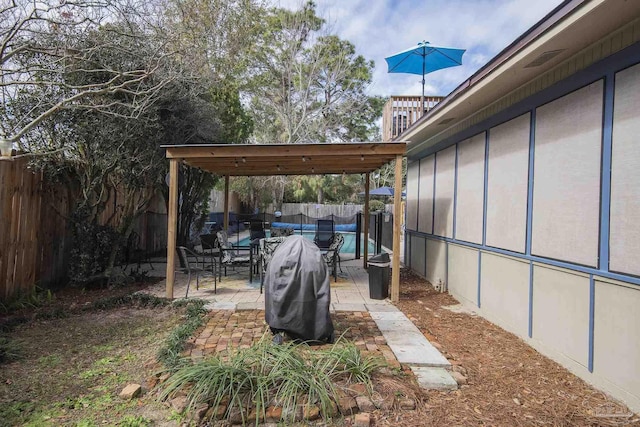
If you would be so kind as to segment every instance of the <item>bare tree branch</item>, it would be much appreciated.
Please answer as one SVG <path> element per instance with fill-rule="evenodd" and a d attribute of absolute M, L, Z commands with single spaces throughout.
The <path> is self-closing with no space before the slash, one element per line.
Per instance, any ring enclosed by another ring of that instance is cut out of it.
<path fill-rule="evenodd" d="M 4 2 L 0 12 L 0 92 L 2 99 L 0 140 L 20 144 L 23 138 L 45 120 L 64 109 L 82 109 L 99 111 L 112 116 L 137 118 L 161 96 L 164 89 L 178 78 L 190 78 L 174 59 L 176 52 L 167 50 L 168 41 L 144 27 L 145 18 L 135 8 L 143 4 L 125 0 L 39 0 L 20 2 Z M 148 46 L 141 56 L 135 46 L 142 44 Z M 30 108 L 17 107 L 17 103 L 30 104 Z M 85 75 L 79 82 L 75 76 Z M 113 100 L 104 102 L 109 95 Z"/>

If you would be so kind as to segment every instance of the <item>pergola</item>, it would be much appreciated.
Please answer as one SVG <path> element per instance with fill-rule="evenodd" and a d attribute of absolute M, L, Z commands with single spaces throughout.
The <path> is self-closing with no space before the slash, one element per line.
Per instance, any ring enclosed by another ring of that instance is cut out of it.
<path fill-rule="evenodd" d="M 178 166 L 179 162 L 225 177 L 225 200 L 224 229 L 228 229 L 229 197 L 229 176 L 313 175 L 334 174 L 365 174 L 364 234 L 368 237 L 369 221 L 369 174 L 395 159 L 395 174 L 394 215 L 391 296 L 392 301 L 397 302 L 399 298 L 400 249 L 401 215 L 402 160 L 406 147 L 406 142 L 386 142 L 382 143 L 285 144 L 208 144 L 163 146 L 170 163 L 167 257 L 166 298 L 173 298 L 177 222 Z M 364 244 L 364 267 L 367 268 L 368 252 L 368 245 Z"/>

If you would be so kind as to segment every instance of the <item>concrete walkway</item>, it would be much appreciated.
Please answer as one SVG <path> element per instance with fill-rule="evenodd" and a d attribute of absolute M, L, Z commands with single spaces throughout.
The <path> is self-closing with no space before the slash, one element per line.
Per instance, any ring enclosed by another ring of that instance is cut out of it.
<path fill-rule="evenodd" d="M 331 278 L 331 312 L 368 312 L 376 324 L 387 344 L 399 362 L 411 368 L 421 386 L 427 389 L 449 390 L 457 388 L 457 383 L 449 373 L 451 366 L 445 357 L 434 347 L 411 321 L 387 299 L 383 300 L 371 299 L 369 295 L 368 273 L 362 266 L 362 260 L 351 260 L 342 262 L 342 272 L 337 283 Z M 200 282 L 200 289 L 196 290 L 194 277 L 190 286 L 189 297 L 203 299 L 210 302 L 205 307 L 211 310 L 264 310 L 265 306 L 264 294 L 259 292 L 259 279 L 249 284 L 246 272 L 236 276 L 231 274 L 218 284 L 214 293 L 213 277 L 201 277 Z M 174 288 L 174 296 L 181 297 L 185 295 L 186 287 L 186 275 L 177 273 Z M 165 295 L 165 280 L 148 289 L 150 293 L 160 296 Z"/>

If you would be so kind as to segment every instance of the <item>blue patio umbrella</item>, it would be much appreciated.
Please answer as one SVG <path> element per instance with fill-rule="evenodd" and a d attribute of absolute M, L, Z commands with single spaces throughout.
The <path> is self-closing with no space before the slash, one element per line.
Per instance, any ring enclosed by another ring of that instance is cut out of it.
<path fill-rule="evenodd" d="M 422 75 L 422 92 L 421 103 L 423 109 L 424 107 L 424 97 L 425 75 L 434 71 L 450 67 L 462 65 L 462 57 L 465 51 L 464 49 L 460 49 L 430 46 L 429 42 L 424 41 L 417 44 L 417 46 L 395 54 L 385 59 L 388 65 L 388 73 L 407 73 L 411 74 Z"/>

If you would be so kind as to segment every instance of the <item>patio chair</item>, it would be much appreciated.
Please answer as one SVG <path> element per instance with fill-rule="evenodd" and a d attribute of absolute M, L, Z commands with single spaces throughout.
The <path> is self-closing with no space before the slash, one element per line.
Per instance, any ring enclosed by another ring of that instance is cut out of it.
<path fill-rule="evenodd" d="M 333 238 L 334 232 L 334 221 L 330 220 L 318 219 L 317 222 L 316 231 L 314 239 L 314 243 L 321 249 L 327 250 L 330 245 Z"/>
<path fill-rule="evenodd" d="M 263 291 L 264 279 L 267 268 L 269 263 L 273 257 L 274 252 L 278 248 L 280 244 L 286 240 L 287 236 L 280 236 L 278 237 L 262 238 L 259 242 L 260 270 L 260 293 L 264 292 Z"/>
<path fill-rule="evenodd" d="M 261 220 L 254 220 L 256 219 L 250 221 L 250 240 L 252 241 L 256 239 L 266 238 L 266 235 L 264 226 L 264 222 Z"/>
<path fill-rule="evenodd" d="M 183 246 L 179 246 L 177 249 L 179 262 L 181 267 L 182 272 L 188 274 L 188 279 L 185 298 L 188 298 L 188 295 L 192 273 L 196 275 L 196 289 L 199 289 L 199 276 L 206 271 L 204 261 L 204 256 L 196 253 Z M 217 293 L 217 281 L 214 273 L 214 293 Z"/>
<path fill-rule="evenodd" d="M 271 237 L 286 237 L 294 234 L 294 232 L 293 228 L 284 228 L 279 227 L 275 228 L 271 228 L 271 229 L 270 233 Z"/>
<path fill-rule="evenodd" d="M 218 257 L 220 251 L 218 246 L 217 235 L 215 234 L 203 234 L 199 236 L 201 244 L 202 250 L 202 255 L 208 255 L 210 258 L 210 263 L 211 270 L 214 275 L 216 274 L 216 257 Z"/>
<path fill-rule="evenodd" d="M 340 233 L 335 233 L 332 241 L 329 247 L 325 253 L 323 253 L 323 257 L 328 266 L 332 269 L 333 276 L 335 281 L 337 282 L 337 272 L 339 267 L 341 273 L 342 272 L 340 264 L 340 251 L 344 243 L 344 236 Z"/>
<path fill-rule="evenodd" d="M 251 246 L 243 247 L 233 247 L 229 242 L 227 233 L 223 230 L 217 232 L 217 237 L 220 253 L 219 279 L 221 280 L 222 276 L 222 268 L 226 277 L 227 273 L 227 267 L 248 266 L 250 271 L 250 280 L 252 280 L 254 263 L 253 254 L 253 249 Z M 248 251 L 247 255 L 239 255 L 238 251 Z"/>

